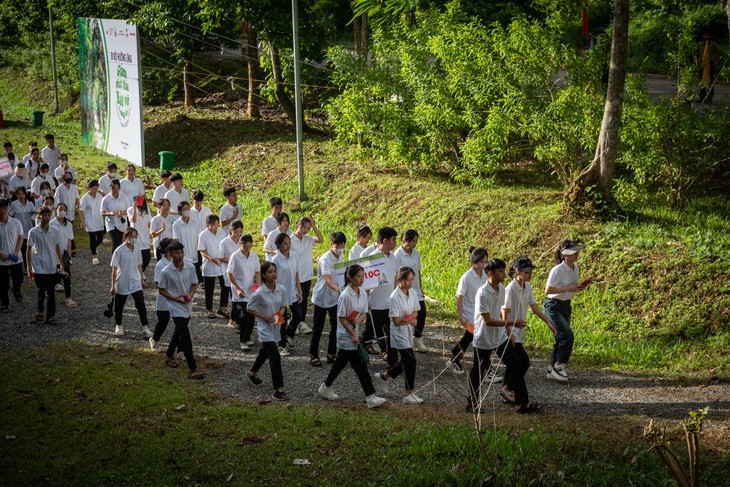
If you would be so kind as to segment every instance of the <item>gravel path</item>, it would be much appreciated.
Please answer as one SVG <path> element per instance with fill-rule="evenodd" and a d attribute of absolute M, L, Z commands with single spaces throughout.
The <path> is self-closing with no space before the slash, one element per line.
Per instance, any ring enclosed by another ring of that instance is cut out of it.
<path fill-rule="evenodd" d="M 570 384 L 545 380 L 545 359 L 533 353 L 532 365 L 526 376 L 531 399 L 544 405 L 547 413 L 598 416 L 623 414 L 675 419 L 685 418 L 688 410 L 708 406 L 713 419 L 730 419 L 730 383 L 684 386 L 646 379 L 636 374 L 598 370 L 578 369 L 572 364 Z M 24 283 L 22 304 L 15 303 L 11 297 L 10 313 L 0 315 L 0 352 L 4 353 L 23 348 L 42 346 L 74 339 L 81 339 L 92 343 L 149 350 L 147 340 L 143 337 L 136 312 L 130 300 L 126 305 L 124 321 L 126 336 L 113 336 L 113 320 L 104 318 L 102 313 L 109 300 L 109 248 L 102 247 L 101 266 L 92 266 L 88 249 L 79 249 L 72 272 L 72 296 L 80 305 L 72 310 L 65 306 L 62 292 L 57 294 L 59 327 L 31 324 L 36 302 L 36 289 L 33 283 Z M 207 382 L 224 397 L 236 397 L 248 402 L 268 400 L 271 391 L 268 364 L 259 373 L 265 383 L 255 389 L 244 376 L 259 349 L 244 353 L 239 349 L 238 334 L 221 319 L 210 320 L 204 314 L 204 296 L 201 288 L 194 301 L 194 314 L 191 324 L 195 356 L 207 365 Z M 425 341 L 431 351 L 417 354 L 418 362 L 416 385 L 419 395 L 429 403 L 453 404 L 455 411 L 461 412 L 465 403 L 466 375 L 457 376 L 445 367 L 448 350 L 461 333 L 458 329 L 427 324 Z M 294 403 L 318 403 L 322 401 L 316 391 L 330 367 L 312 368 L 308 362 L 309 335 L 297 335 L 295 354 L 282 358 L 286 391 Z M 335 382 L 334 388 L 341 398 L 340 402 L 354 404 L 363 402 L 364 396 L 353 371 L 347 367 Z M 391 401 L 400 401 L 404 384 L 400 379 L 391 382 L 390 392 L 384 396 Z M 151 328 L 155 322 L 154 305 L 155 291 L 148 289 L 145 293 Z M 371 357 L 370 373 L 386 369 L 379 357 Z M 172 335 L 172 322 L 162 339 L 161 350 Z M 489 394 L 490 402 L 497 399 L 498 387 L 494 387 Z M 153 261 L 147 271 L 148 282 L 152 281 Z M 327 343 L 325 333 L 320 344 L 321 350 Z M 164 352 L 156 352 L 162 365 Z M 471 364 L 471 351 L 464 362 Z M 307 321 L 311 323 L 311 308 Z"/>

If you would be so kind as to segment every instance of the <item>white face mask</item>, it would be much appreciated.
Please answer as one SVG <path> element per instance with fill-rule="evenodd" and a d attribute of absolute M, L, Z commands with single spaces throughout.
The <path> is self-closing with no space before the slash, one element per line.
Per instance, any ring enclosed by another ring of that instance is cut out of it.
<path fill-rule="evenodd" d="M 114 179 L 116 177 L 116 173 L 112 172 L 109 172 L 108 175 L 109 179 Z"/>
<path fill-rule="evenodd" d="M 182 212 L 182 216 L 187 218 L 190 217 L 190 211 L 187 210 Z"/>
<path fill-rule="evenodd" d="M 41 191 L 41 194 L 45 196 L 46 195 L 50 195 L 50 190 L 45 189 Z"/>
<path fill-rule="evenodd" d="M 341 257 L 343 255 L 344 249 L 342 248 L 336 248 L 334 251 L 335 254 L 339 257 Z"/>
<path fill-rule="evenodd" d="M 61 210 L 59 211 L 58 212 L 58 217 L 61 218 L 65 218 L 66 216 L 66 211 Z"/>
<path fill-rule="evenodd" d="M 137 239 L 135 238 L 130 238 L 128 241 L 129 244 L 133 246 L 136 244 Z"/>

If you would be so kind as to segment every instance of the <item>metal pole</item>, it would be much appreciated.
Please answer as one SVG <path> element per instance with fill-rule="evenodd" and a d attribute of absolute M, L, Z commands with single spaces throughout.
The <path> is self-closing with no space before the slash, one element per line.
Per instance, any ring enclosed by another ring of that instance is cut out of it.
<path fill-rule="evenodd" d="M 298 28 L 298 0 L 292 0 L 293 44 L 294 66 L 295 99 L 296 121 L 297 160 L 298 178 L 298 186 L 299 200 L 303 201 L 307 199 L 304 189 L 303 155 L 302 142 L 302 102 L 300 72 L 299 45 Z"/>
<path fill-rule="evenodd" d="M 56 71 L 55 50 L 55 44 L 53 32 L 53 18 L 50 3 L 48 7 L 49 16 L 50 34 L 51 50 L 52 70 L 54 90 L 54 103 L 55 109 L 54 114 L 59 112 L 58 98 L 57 81 Z"/>

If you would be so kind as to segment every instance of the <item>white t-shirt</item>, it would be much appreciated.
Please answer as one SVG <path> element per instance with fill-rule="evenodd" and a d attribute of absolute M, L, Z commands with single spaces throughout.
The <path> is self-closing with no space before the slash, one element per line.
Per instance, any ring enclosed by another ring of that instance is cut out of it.
<path fill-rule="evenodd" d="M 29 230 L 35 225 L 34 219 L 37 213 L 35 205 L 28 200 L 23 205 L 20 200 L 16 200 L 11 203 L 10 208 L 9 215 L 19 221 L 22 225 L 24 237 L 27 238 Z"/>
<path fill-rule="evenodd" d="M 278 225 L 276 218 L 272 215 L 268 215 L 262 222 L 262 228 L 261 232 L 264 237 L 268 237 L 269 233 L 276 229 Z"/>
<path fill-rule="evenodd" d="M 137 229 L 138 235 L 136 247 L 140 249 L 150 249 L 150 227 L 152 219 L 152 216 L 149 209 L 144 213 L 138 210 L 137 209 L 136 223 L 132 223 L 133 207 L 130 206 L 127 210 L 127 216 L 131 227 Z"/>
<path fill-rule="evenodd" d="M 48 164 L 49 168 L 49 173 L 53 174 L 58 166 L 58 160 L 61 153 L 61 147 L 55 144 L 53 149 L 47 146 L 41 150 L 41 158 L 44 162 Z"/>
<path fill-rule="evenodd" d="M 240 249 L 239 243 L 234 241 L 229 235 L 224 238 L 220 243 L 219 248 L 219 253 L 220 257 L 226 259 L 226 262 L 222 262 L 221 267 L 223 273 L 224 281 L 226 286 L 230 287 L 230 283 L 227 272 L 228 262 L 233 253 Z"/>
<path fill-rule="evenodd" d="M 226 273 L 232 273 L 237 284 L 245 293 L 245 297 L 239 297 L 236 290 L 232 288 L 232 300 L 235 302 L 249 302 L 254 292 L 253 287 L 256 272 L 260 272 L 259 258 L 254 252 L 250 251 L 247 258 L 240 249 L 231 255 L 228 264 Z"/>
<path fill-rule="evenodd" d="M 160 231 L 163 227 L 163 221 L 165 225 L 164 231 L 158 236 L 153 238 L 153 246 L 156 250 L 159 245 L 160 240 L 166 238 L 173 238 L 173 225 L 176 220 L 174 216 L 170 214 L 166 217 L 164 217 L 160 214 L 158 214 L 152 218 L 150 225 L 150 232 L 152 233 Z"/>
<path fill-rule="evenodd" d="M 360 257 L 360 256 L 365 249 L 365 248 L 361 246 L 357 241 L 350 250 L 348 258 L 349 261 L 354 260 Z"/>
<path fill-rule="evenodd" d="M 30 191 L 32 185 L 29 177 L 27 176 L 20 178 L 16 175 L 13 175 L 9 180 L 8 184 L 11 192 L 15 192 L 19 187 L 24 187 L 26 190 L 26 194 Z M 27 194 L 28 197 L 31 195 Z"/>
<path fill-rule="evenodd" d="M 194 264 L 183 260 L 183 268 L 179 269 L 172 263 L 166 266 L 162 271 L 158 285 L 159 289 L 164 289 L 171 295 L 176 297 L 188 294 L 193 285 L 197 285 L 198 281 Z M 168 308 L 171 317 L 190 318 L 192 313 L 192 300 L 187 303 L 183 303 L 166 298 Z"/>
<path fill-rule="evenodd" d="M 220 229 L 215 233 L 213 233 L 207 229 L 199 233 L 197 250 L 205 252 L 212 257 L 216 258 L 220 257 L 220 244 L 223 239 L 225 234 Z M 202 275 L 205 277 L 214 277 L 223 275 L 223 267 L 214 263 L 210 260 L 204 257 L 203 256 L 202 269 Z"/>
<path fill-rule="evenodd" d="M 338 304 L 339 292 L 335 291 L 328 286 L 326 281 L 323 276 L 330 275 L 333 282 L 337 282 L 335 275 L 334 265 L 343 259 L 337 256 L 329 249 L 326 253 L 321 256 L 318 262 L 318 277 L 312 292 L 312 303 L 322 308 L 330 308 Z M 366 295 L 365 291 L 360 293 Z M 347 289 L 351 289 L 348 285 Z"/>
<path fill-rule="evenodd" d="M 62 225 L 55 217 L 49 224 L 55 228 L 58 232 L 59 238 L 58 242 L 61 254 L 68 251 L 69 245 L 69 241 L 74 239 L 73 229 L 73 225 L 70 221 L 66 221 L 66 225 Z"/>
<path fill-rule="evenodd" d="M 251 298 L 247 306 L 247 310 L 255 311 L 264 315 L 271 315 L 290 304 L 287 296 L 287 292 L 281 284 L 276 284 L 274 291 L 270 290 L 266 285 L 261 285 Z M 276 323 L 269 323 L 256 316 L 256 324 L 260 342 L 274 342 L 278 343 L 281 339 L 280 325 Z"/>
<path fill-rule="evenodd" d="M 6 223 L 0 222 L 0 251 L 8 255 L 15 255 L 19 258 L 15 263 L 9 259 L 5 261 L 0 260 L 0 266 L 9 266 L 14 265 L 23 261 L 22 251 L 15 253 L 18 241 L 24 234 L 22 225 L 20 221 L 14 218 L 9 216 Z"/>
<path fill-rule="evenodd" d="M 36 177 L 36 172 L 37 174 L 38 169 L 42 163 L 40 160 L 36 161 L 29 159 L 29 160 L 25 162 L 25 166 L 28 171 L 29 177 L 31 180 Z"/>
<path fill-rule="evenodd" d="M 241 221 L 242 215 L 242 207 L 240 203 L 236 203 L 235 207 L 228 202 L 220 208 L 220 218 L 221 222 L 229 219 L 233 216 L 236 211 L 238 211 L 237 215 L 234 221 L 237 220 Z M 221 228 L 227 235 L 229 232 L 230 222 L 229 224 L 221 227 Z"/>
<path fill-rule="evenodd" d="M 57 267 L 60 263 L 56 251 L 60 237 L 58 229 L 49 225 L 47 230 L 43 230 L 42 226 L 38 225 L 29 230 L 27 246 L 32 247 L 31 258 L 31 264 L 35 273 L 40 274 L 55 274 Z"/>
<path fill-rule="evenodd" d="M 201 210 L 197 210 L 193 205 L 190 209 L 190 218 L 195 221 L 199 233 L 207 229 L 206 221 L 208 216 L 213 214 L 209 207 L 201 206 Z M 228 235 L 227 231 L 223 234 Z"/>
<path fill-rule="evenodd" d="M 574 263 L 572 270 L 565 261 L 562 263 L 553 267 L 550 272 L 547 281 L 547 286 L 551 287 L 562 288 L 568 287 L 568 286 L 580 284 L 579 275 L 579 267 L 577 263 Z M 574 292 L 563 292 L 565 293 L 548 294 L 547 297 L 553 299 L 557 299 L 563 301 L 571 300 L 575 294 Z"/>
<path fill-rule="evenodd" d="M 84 219 L 88 232 L 92 232 L 103 231 L 105 228 L 104 219 L 101 215 L 101 208 L 103 196 L 97 192 L 96 196 L 94 197 L 87 193 L 81 199 L 79 205 L 79 211 L 84 212 Z"/>
<path fill-rule="evenodd" d="M 54 180 L 50 175 L 51 174 L 46 174 L 45 178 L 42 175 L 36 176 L 33 180 L 31 184 L 31 192 L 35 194 L 41 194 L 40 186 L 43 181 L 48 182 L 52 191 L 54 191 L 56 187 L 56 184 Z"/>
<path fill-rule="evenodd" d="M 67 187 L 63 184 L 61 184 L 55 189 L 54 202 L 56 207 L 62 202 L 67 206 L 67 219 L 72 221 L 75 219 L 76 203 L 79 198 L 79 194 L 76 186 L 72 184 Z"/>
<path fill-rule="evenodd" d="M 126 178 L 121 179 L 120 182 L 121 191 L 127 198 L 132 204 L 136 196 L 145 194 L 144 185 L 143 181 L 140 179 L 135 177 L 133 181 Z"/>
<path fill-rule="evenodd" d="M 293 251 L 289 251 L 289 257 L 285 257 L 280 251 L 275 255 L 272 262 L 276 264 L 278 272 L 277 279 L 277 283 L 282 285 L 286 290 L 290 300 L 287 304 L 291 304 L 297 302 L 297 292 L 296 279 L 298 271 L 298 255 Z"/>
<path fill-rule="evenodd" d="M 395 279 L 398 266 L 397 259 L 392 251 L 386 257 L 384 253 L 385 265 L 381 269 L 380 279 L 385 284 L 375 289 L 370 290 L 369 297 L 369 301 L 372 309 L 381 310 L 385 310 L 389 308 L 389 304 L 390 296 L 394 289 Z M 379 250 L 373 251 L 374 247 L 370 246 L 363 251 L 360 257 L 364 257 L 376 253 L 383 253 Z"/>
<path fill-rule="evenodd" d="M 313 257 L 312 252 L 316 239 L 308 234 L 299 239 L 294 232 L 291 236 L 291 250 L 297 253 L 299 260 L 299 274 L 300 282 L 310 281 L 314 277 L 313 268 Z M 337 303 L 331 305 L 333 306 Z"/>
<path fill-rule="evenodd" d="M 505 293 L 505 302 L 501 309 L 509 309 L 508 323 L 512 323 L 516 320 L 521 320 L 526 321 L 527 317 L 527 308 L 536 303 L 530 282 L 526 282 L 524 288 L 520 286 L 517 280 L 514 278 L 506 288 Z M 521 328 L 513 327 L 512 332 L 516 343 L 524 343 L 526 328 Z"/>
<path fill-rule="evenodd" d="M 164 257 L 156 263 L 154 270 L 154 280 L 159 289 L 159 284 L 161 277 L 162 272 L 164 269 L 171 261 Z M 158 292 L 156 298 L 156 311 L 169 311 L 168 303 L 168 299 L 163 296 Z"/>
<path fill-rule="evenodd" d="M 409 325 L 396 326 L 393 321 L 393 317 L 403 318 L 412 315 L 415 317 L 420 309 L 420 306 L 417 294 L 411 288 L 407 296 L 400 288 L 396 288 L 391 294 L 389 300 L 390 334 L 391 345 L 395 348 L 401 350 L 413 348 L 413 326 Z"/>
<path fill-rule="evenodd" d="M 171 183 L 169 187 L 167 187 L 163 184 L 159 184 L 155 189 L 153 193 L 152 201 L 155 203 L 159 204 L 162 198 L 163 199 L 164 198 L 166 193 L 172 188 L 172 187 Z"/>
<path fill-rule="evenodd" d="M 101 212 L 115 212 L 115 214 L 111 216 L 105 216 L 105 227 L 108 232 L 116 228 L 119 231 L 124 232 L 127 227 L 127 218 L 126 213 L 130 204 L 126 197 L 119 191 L 118 197 L 115 198 L 111 193 L 103 197 L 101 205 Z M 119 217 L 117 212 L 121 210 L 123 216 Z M 125 222 L 121 222 L 123 218 Z"/>
<path fill-rule="evenodd" d="M 190 195 L 187 189 L 181 187 L 181 191 L 179 194 L 173 187 L 165 193 L 164 197 L 170 201 L 170 213 L 176 217 L 177 219 L 178 215 L 178 205 L 180 202 L 187 201 L 192 207 L 192 202 L 190 198 Z"/>
<path fill-rule="evenodd" d="M 58 180 L 61 185 L 62 183 L 65 172 L 70 172 L 72 175 L 72 182 L 76 182 L 76 172 L 72 167 L 68 166 L 65 168 L 59 166 L 55 169 L 54 174 L 55 178 Z"/>
<path fill-rule="evenodd" d="M 103 197 L 111 192 L 111 182 L 117 178 L 116 172 L 113 177 L 109 177 L 108 172 L 98 179 L 99 185 L 99 191 L 102 193 Z"/>
<path fill-rule="evenodd" d="M 338 318 L 342 317 L 349 320 L 351 328 L 353 328 L 356 334 L 359 335 L 359 325 L 352 324 L 351 316 L 356 312 L 359 314 L 364 314 L 368 312 L 368 302 L 367 293 L 361 290 L 357 294 L 350 286 L 346 286 L 338 298 L 337 307 L 337 314 Z M 344 350 L 356 350 L 357 348 L 352 339 L 338 319 L 337 326 L 337 348 Z"/>
<path fill-rule="evenodd" d="M 421 256 L 418 249 L 412 249 L 410 256 L 402 246 L 394 252 L 398 262 L 398 267 L 403 266 L 407 266 L 412 268 L 414 272 L 414 281 L 412 289 L 416 291 L 419 301 L 424 301 L 424 296 L 422 289 L 420 280 L 421 262 Z"/>
<path fill-rule="evenodd" d="M 277 249 L 275 242 L 277 237 L 281 232 L 278 227 L 269 233 L 264 243 L 264 248 L 273 249 Z M 272 262 L 275 254 L 274 254 L 265 253 L 265 259 Z M 286 234 L 291 237 L 292 233 L 289 229 Z"/>
<path fill-rule="evenodd" d="M 501 320 L 501 309 L 505 300 L 505 287 L 500 283 L 496 291 L 491 284 L 487 283 L 477 290 L 474 318 L 474 334 L 473 347 L 485 350 L 492 350 L 497 348 L 501 344 L 508 339 L 504 326 L 485 326 L 482 313 L 489 314 L 490 318 L 496 320 Z"/>
<path fill-rule="evenodd" d="M 475 304 L 475 299 L 477 292 L 488 280 L 488 274 L 483 269 L 481 278 L 472 267 L 461 276 L 459 281 L 456 296 L 463 296 L 462 305 L 462 318 L 468 322 L 473 324 Z"/>
<path fill-rule="evenodd" d="M 121 244 L 113 253 L 110 266 L 118 269 L 115 280 L 116 294 L 125 295 L 129 295 L 135 292 L 142 290 L 141 277 L 138 267 L 142 265 L 142 259 L 141 254 L 137 248 L 130 249 L 126 244 Z"/>
<path fill-rule="evenodd" d="M 186 224 L 183 218 L 179 218 L 172 226 L 173 232 L 173 238 L 181 242 L 184 247 L 184 260 L 195 264 L 198 260 L 197 252 L 198 246 L 198 235 L 197 228 L 194 221 L 190 218 Z"/>

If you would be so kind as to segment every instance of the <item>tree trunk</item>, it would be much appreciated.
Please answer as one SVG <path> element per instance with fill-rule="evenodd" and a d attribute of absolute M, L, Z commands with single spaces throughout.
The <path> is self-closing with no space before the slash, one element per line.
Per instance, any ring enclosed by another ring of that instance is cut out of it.
<path fill-rule="evenodd" d="M 369 49 L 368 35 L 369 31 L 369 23 L 367 13 L 363 13 L 363 14 L 355 18 L 353 23 L 354 27 L 355 50 L 357 55 L 361 57 L 367 57 Z"/>
<path fill-rule="evenodd" d="M 186 62 L 183 67 L 183 77 L 184 99 L 184 106 L 188 108 L 191 104 L 191 91 L 189 85 L 189 63 Z"/>
<path fill-rule="evenodd" d="M 258 46 L 257 33 L 250 25 L 247 30 L 247 44 L 245 52 L 247 60 L 248 72 L 248 86 L 247 115 L 251 118 L 261 118 L 259 107 L 261 99 L 259 92 L 259 87 L 262 74 L 258 53 Z"/>
<path fill-rule="evenodd" d="M 296 109 L 293 102 L 286 92 L 284 87 L 284 83 L 281 71 L 280 57 L 277 48 L 273 43 L 269 41 L 269 47 L 272 63 L 272 73 L 275 84 L 275 95 L 281 107 L 284 111 L 291 123 L 296 127 Z M 306 124 L 303 120 L 302 125 L 302 130 L 309 130 Z"/>
<path fill-rule="evenodd" d="M 614 202 L 612 194 L 612 183 L 619 143 L 619 134 L 623 105 L 623 99 L 627 67 L 629 12 L 629 0 L 614 0 L 611 55 L 606 98 L 604 113 L 594 158 L 591 164 L 581 172 L 566 191 L 563 197 L 563 203 L 565 208 L 574 208 L 582 206 L 591 198 L 587 191 L 589 187 L 594 186 L 605 202 L 610 204 Z"/>
<path fill-rule="evenodd" d="M 723 0 L 723 6 L 726 14 L 728 18 L 728 31 L 730 35 L 730 0 Z"/>

